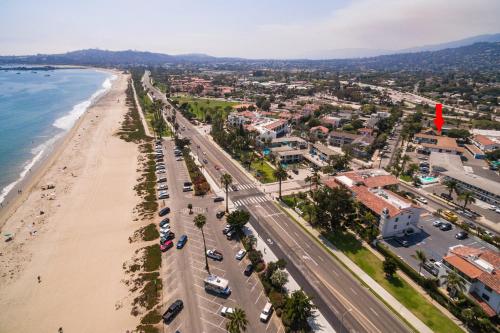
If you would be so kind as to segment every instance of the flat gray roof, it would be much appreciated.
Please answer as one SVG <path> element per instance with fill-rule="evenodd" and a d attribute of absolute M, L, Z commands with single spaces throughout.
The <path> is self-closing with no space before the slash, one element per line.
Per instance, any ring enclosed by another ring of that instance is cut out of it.
<path fill-rule="evenodd" d="M 293 149 L 295 150 L 282 151 L 278 152 L 278 155 L 283 156 L 303 155 L 308 152 L 306 149 L 301 150 L 297 150 Z"/>
<path fill-rule="evenodd" d="M 444 169 L 447 171 L 464 172 L 463 164 L 459 155 L 449 154 L 447 153 L 431 152 L 429 160 L 431 167 L 439 167 Z"/>
<path fill-rule="evenodd" d="M 500 187 L 498 182 L 473 174 L 462 172 L 449 171 L 443 173 L 444 175 L 455 179 L 464 183 L 466 183 L 472 186 L 483 190 L 500 197 Z"/>
<path fill-rule="evenodd" d="M 295 136 L 291 136 L 289 137 L 284 137 L 273 139 L 272 138 L 272 143 L 293 142 L 301 142 L 305 143 L 307 142 L 303 139 L 299 137 Z"/>
<path fill-rule="evenodd" d="M 329 148 L 325 145 L 320 143 L 315 143 L 313 146 L 319 151 L 327 155 L 336 155 L 337 153 L 333 150 Z"/>

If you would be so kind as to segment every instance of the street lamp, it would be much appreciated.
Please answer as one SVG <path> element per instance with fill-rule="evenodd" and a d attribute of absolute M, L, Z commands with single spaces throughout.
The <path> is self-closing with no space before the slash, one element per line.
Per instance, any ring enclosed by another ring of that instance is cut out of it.
<path fill-rule="evenodd" d="M 354 309 L 350 308 L 348 309 L 342 314 L 341 319 L 342 326 L 344 326 L 344 319 L 345 315 L 353 310 Z"/>

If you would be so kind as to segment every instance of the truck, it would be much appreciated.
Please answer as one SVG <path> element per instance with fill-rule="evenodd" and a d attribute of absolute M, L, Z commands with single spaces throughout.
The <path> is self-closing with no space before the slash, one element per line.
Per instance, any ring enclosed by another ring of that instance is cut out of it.
<path fill-rule="evenodd" d="M 219 277 L 215 275 L 209 275 L 204 281 L 204 287 L 207 292 L 214 293 L 223 296 L 228 296 L 231 294 L 231 290 L 229 287 L 229 281 L 226 279 Z"/>
<path fill-rule="evenodd" d="M 183 308 L 183 301 L 179 299 L 178 299 L 169 306 L 169 307 L 163 315 L 162 317 L 165 324 L 166 323 L 167 324 L 171 322 Z"/>

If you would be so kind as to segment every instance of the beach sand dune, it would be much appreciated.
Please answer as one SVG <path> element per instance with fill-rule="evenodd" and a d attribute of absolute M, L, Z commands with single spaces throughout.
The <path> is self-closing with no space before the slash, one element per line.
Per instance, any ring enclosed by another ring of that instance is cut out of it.
<path fill-rule="evenodd" d="M 133 209 L 139 200 L 133 189 L 136 182 L 138 150 L 135 144 L 125 142 L 115 135 L 126 112 L 125 97 L 128 75 L 118 74 L 111 90 L 94 105 L 80 120 L 64 145 L 58 158 L 37 181 L 37 185 L 2 228 L 3 232 L 15 232 L 15 239 L 8 243 L 0 242 L 0 332 L 56 332 L 60 326 L 67 332 L 124 332 L 135 328 L 138 320 L 129 314 L 131 309 L 128 290 L 121 281 L 126 278 L 122 264 L 131 258 L 140 244 L 130 243 L 128 239 L 139 226 L 134 222 Z M 42 190 L 40 186 L 51 183 L 55 189 Z"/>

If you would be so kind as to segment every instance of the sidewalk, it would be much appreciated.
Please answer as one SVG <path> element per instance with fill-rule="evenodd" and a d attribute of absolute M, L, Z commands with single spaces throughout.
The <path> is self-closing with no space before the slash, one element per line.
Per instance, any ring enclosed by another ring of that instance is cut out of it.
<path fill-rule="evenodd" d="M 247 228 L 245 232 L 246 235 L 253 235 L 257 238 L 256 249 L 261 251 L 265 262 L 275 261 L 279 260 L 269 247 L 265 239 L 262 238 L 250 224 L 247 224 Z M 330 325 L 324 316 L 317 310 L 315 312 L 315 317 L 309 322 L 314 332 L 325 333 L 334 333 L 336 332 Z M 205 177 L 210 185 L 213 192 L 225 198 L 225 191 L 217 185 L 216 181 L 212 178 L 204 168 L 201 168 L 201 172 Z M 287 271 L 289 278 L 288 282 L 285 286 L 289 292 L 292 292 L 301 289 L 299 285 Z M 234 209 L 234 204 L 229 200 L 230 211 Z M 281 321 L 278 319 L 280 321 L 279 325 L 282 327 Z M 273 316 L 276 320 L 278 316 Z M 191 154 L 195 156 L 192 151 Z"/>
<path fill-rule="evenodd" d="M 134 84 L 134 83 L 133 79 L 131 83 L 133 90 L 135 103 L 139 112 L 140 117 L 145 131 L 146 136 L 150 137 L 154 137 L 154 135 L 151 135 L 149 128 L 142 109 L 137 96 Z"/>
<path fill-rule="evenodd" d="M 416 329 L 420 332 L 428 333 L 432 333 L 433 331 L 388 292 L 353 262 L 342 252 L 326 239 L 320 235 L 320 233 L 312 227 L 296 213 L 292 210 L 278 203 L 279 206 L 296 219 L 295 220 L 313 236 L 321 241 L 336 258 L 341 262 L 361 280 L 376 294 L 386 302 L 396 312 Z"/>

